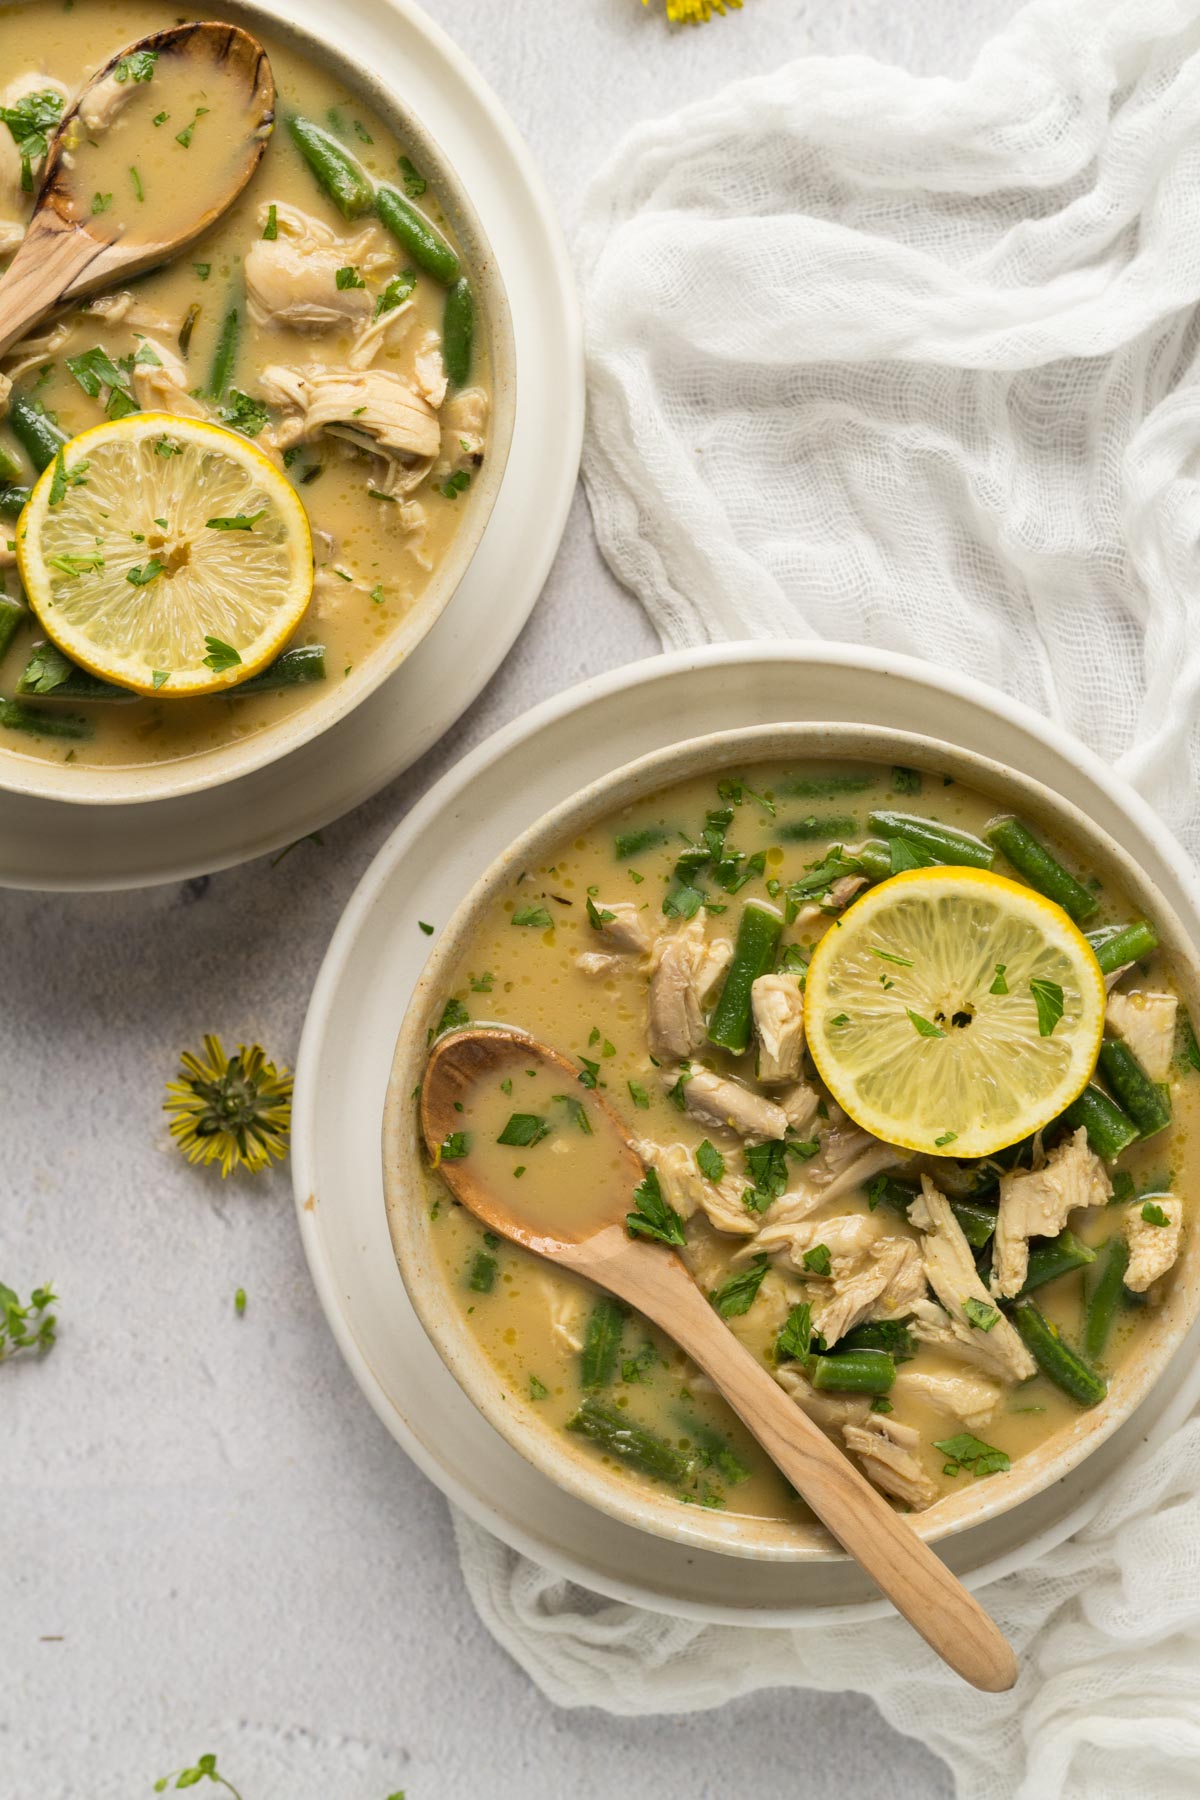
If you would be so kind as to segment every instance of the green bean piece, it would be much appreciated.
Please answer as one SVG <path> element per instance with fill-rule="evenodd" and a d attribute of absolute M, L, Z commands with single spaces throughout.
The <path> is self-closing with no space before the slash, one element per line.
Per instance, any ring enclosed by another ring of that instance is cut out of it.
<path fill-rule="evenodd" d="M 1101 1268 L 1087 1300 L 1085 1312 L 1084 1349 L 1090 1361 L 1099 1361 L 1103 1359 L 1116 1314 L 1125 1296 L 1124 1281 L 1130 1258 L 1129 1246 L 1123 1234 L 1115 1234 L 1104 1244 Z"/>
<path fill-rule="evenodd" d="M 371 210 L 373 201 L 372 183 L 356 159 L 328 132 L 314 122 L 297 115 L 290 115 L 286 121 L 288 133 L 322 189 L 346 219 L 350 220 Z"/>
<path fill-rule="evenodd" d="M 972 1249 L 980 1249 L 989 1242 L 996 1228 L 997 1214 L 994 1208 L 967 1201 L 952 1201 L 950 1203 L 952 1212 Z"/>
<path fill-rule="evenodd" d="M 734 953 L 721 993 L 709 1024 L 708 1034 L 710 1041 L 736 1055 L 743 1054 L 749 1046 L 751 1031 L 751 990 L 753 982 L 772 968 L 783 924 L 778 914 L 751 901 L 742 910 Z"/>
<path fill-rule="evenodd" d="M 32 735 L 77 740 L 91 738 L 94 729 L 91 721 L 73 715 L 50 712 L 29 707 L 16 700 L 0 698 L 0 727 Z"/>
<path fill-rule="evenodd" d="M 862 873 L 874 881 L 886 879 L 891 875 L 891 857 L 887 844 L 878 840 L 870 840 L 849 854 L 860 864 Z"/>
<path fill-rule="evenodd" d="M 920 1345 L 910 1332 L 904 1320 L 871 1320 L 857 1326 L 838 1340 L 837 1353 L 859 1350 L 885 1351 L 898 1363 L 915 1358 Z"/>
<path fill-rule="evenodd" d="M 626 1311 L 616 1300 L 608 1296 L 601 1296 L 594 1305 L 587 1324 L 582 1352 L 582 1386 L 586 1389 L 596 1389 L 610 1385 L 615 1375 Z"/>
<path fill-rule="evenodd" d="M 1055 1385 L 1080 1405 L 1089 1406 L 1099 1403 L 1106 1395 L 1108 1382 L 1063 1341 L 1058 1330 L 1029 1298 L 1021 1298 L 1012 1305 L 1011 1315 L 1024 1343 L 1043 1374 Z"/>
<path fill-rule="evenodd" d="M 68 436 L 54 423 L 36 400 L 28 393 L 15 387 L 9 396 L 8 421 L 15 435 L 39 473 L 55 459 L 59 450 L 68 440 Z"/>
<path fill-rule="evenodd" d="M 99 678 L 75 664 L 52 642 L 36 643 L 17 683 L 17 692 L 23 696 L 34 696 L 43 699 L 96 702 L 132 702 L 139 698 L 137 693 Z"/>
<path fill-rule="evenodd" d="M 250 678 L 231 690 L 225 690 L 225 695 L 234 697 L 280 690 L 295 686 L 321 681 L 326 678 L 325 649 L 324 645 L 304 645 L 285 650 L 259 674 Z"/>
<path fill-rule="evenodd" d="M 400 243 L 412 260 L 446 287 L 457 281 L 460 273 L 459 260 L 455 252 L 426 216 L 393 187 L 384 184 L 376 190 L 375 203 L 377 214 L 384 225 Z"/>
<path fill-rule="evenodd" d="M 1068 872 L 1032 832 L 1016 818 L 1009 816 L 993 822 L 986 830 L 987 840 L 1002 852 L 1027 883 L 1060 906 L 1077 923 L 1081 923 L 1093 915 L 1099 904 L 1097 895 Z"/>
<path fill-rule="evenodd" d="M 695 1459 L 679 1451 L 670 1443 L 628 1417 L 626 1411 L 589 1395 L 568 1422 L 565 1428 L 587 1437 L 609 1454 L 621 1459 L 644 1474 L 673 1485 L 681 1485 L 694 1471 Z"/>
<path fill-rule="evenodd" d="M 30 616 L 20 602 L 0 590 L 0 661 L 6 655 L 20 626 Z"/>
<path fill-rule="evenodd" d="M 740 1459 L 731 1441 L 715 1427 L 689 1413 L 677 1411 L 675 1416 L 681 1427 L 694 1444 L 705 1466 L 713 1468 L 731 1485 L 737 1485 L 749 1478 L 751 1471 Z"/>
<path fill-rule="evenodd" d="M 1153 926 L 1145 921 L 1137 921 L 1129 924 L 1104 926 L 1086 934 L 1103 974 L 1107 976 L 1133 962 L 1142 960 L 1158 949 L 1159 941 Z"/>
<path fill-rule="evenodd" d="M 872 811 L 869 817 L 870 828 L 889 839 L 902 837 L 924 851 L 941 865 L 991 868 L 995 853 L 988 844 L 969 833 L 957 830 L 930 819 L 891 810 Z"/>
<path fill-rule="evenodd" d="M 189 307 L 179 332 L 177 340 L 180 352 L 184 357 L 188 355 L 193 332 L 201 314 L 202 308 L 198 302 L 193 302 Z"/>
<path fill-rule="evenodd" d="M 1106 1038 L 1102 1044 L 1098 1059 L 1098 1068 L 1113 1096 L 1137 1127 L 1142 1137 L 1147 1138 L 1166 1128 L 1173 1116 L 1168 1091 L 1153 1082 L 1132 1050 L 1119 1039 Z"/>
<path fill-rule="evenodd" d="M 1104 1160 L 1111 1162 L 1140 1135 L 1138 1127 L 1106 1093 L 1090 1084 L 1061 1115 L 1061 1121 L 1074 1130 L 1085 1127 L 1091 1149 Z"/>
<path fill-rule="evenodd" d="M 1030 1247 L 1026 1278 L 1019 1294 L 1023 1296 L 1067 1273 L 1089 1265 L 1097 1259 L 1095 1251 L 1075 1237 L 1069 1229 L 1064 1229 L 1056 1237 L 1034 1240 Z"/>
<path fill-rule="evenodd" d="M 15 519 L 20 513 L 28 502 L 32 491 L 27 485 L 0 485 L 0 516 Z"/>
<path fill-rule="evenodd" d="M 209 395 L 217 401 L 223 400 L 231 382 L 237 358 L 239 334 L 239 316 L 237 307 L 231 307 L 225 315 L 218 338 L 210 374 Z"/>
<path fill-rule="evenodd" d="M 454 386 L 460 388 L 466 385 L 469 379 L 472 365 L 474 326 L 474 300 L 472 291 L 466 278 L 461 276 L 447 291 L 444 308 L 443 325 L 443 360 L 448 377 Z"/>
<path fill-rule="evenodd" d="M 0 483 L 7 484 L 20 483 L 23 471 L 20 459 L 2 443 L 0 443 Z"/>
<path fill-rule="evenodd" d="M 780 842 L 807 842 L 821 839 L 840 840 L 854 836 L 858 830 L 858 821 L 849 815 L 827 816 L 811 815 L 800 819 L 783 822 L 779 825 L 776 835 Z"/>
<path fill-rule="evenodd" d="M 811 1382 L 814 1388 L 824 1391 L 850 1391 L 878 1395 L 887 1393 L 894 1383 L 896 1372 L 893 1356 L 876 1348 L 837 1352 L 814 1357 L 809 1365 Z"/>

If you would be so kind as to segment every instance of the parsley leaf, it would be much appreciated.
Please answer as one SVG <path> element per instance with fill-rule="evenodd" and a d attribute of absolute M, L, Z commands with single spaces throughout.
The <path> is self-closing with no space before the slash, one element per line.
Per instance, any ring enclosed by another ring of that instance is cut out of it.
<path fill-rule="evenodd" d="M 465 1132 L 459 1131 L 448 1134 L 439 1147 L 438 1162 L 460 1160 L 468 1154 L 470 1146 L 470 1136 Z"/>
<path fill-rule="evenodd" d="M 213 517 L 206 520 L 206 528 L 224 531 L 251 531 L 256 523 L 267 514 L 265 508 L 251 515 L 241 514 Z"/>
<path fill-rule="evenodd" d="M 1155 1226 L 1164 1227 L 1169 1226 L 1171 1221 L 1162 1206 L 1156 1202 L 1148 1200 L 1141 1207 L 1141 1216 L 1144 1221 Z"/>
<path fill-rule="evenodd" d="M 1007 995 L 1009 991 L 1005 976 L 1007 964 L 997 963 L 995 967 L 995 976 L 989 990 L 992 995 Z"/>
<path fill-rule="evenodd" d="M 630 1097 L 635 1107 L 641 1110 L 648 1110 L 650 1105 L 649 1095 L 644 1085 L 630 1078 L 627 1084 Z"/>
<path fill-rule="evenodd" d="M 0 1362 L 24 1349 L 34 1349 L 39 1356 L 48 1352 L 56 1340 L 57 1317 L 49 1310 L 58 1298 L 49 1286 L 33 1288 L 28 1305 L 22 1305 L 16 1292 L 0 1281 Z"/>
<path fill-rule="evenodd" d="M 965 1468 L 977 1478 L 1008 1470 L 1011 1466 L 1007 1452 L 988 1445 L 969 1433 L 962 1433 L 945 1440 L 934 1440 L 934 1447 L 949 1459 L 947 1472 L 954 1474 Z"/>
<path fill-rule="evenodd" d="M 831 1254 L 827 1246 L 822 1243 L 815 1246 L 803 1255 L 804 1268 L 812 1273 L 822 1277 L 829 1276 L 831 1272 Z"/>
<path fill-rule="evenodd" d="M 1064 1004 L 1063 988 L 1057 983 L 1039 977 L 1030 980 L 1030 989 L 1035 1001 L 1037 1012 L 1039 1036 L 1049 1037 L 1063 1016 Z"/>
<path fill-rule="evenodd" d="M 124 56 L 119 60 L 113 72 L 113 77 L 117 83 L 124 84 L 129 81 L 136 83 L 147 83 L 152 80 L 159 53 L 152 50 L 140 50 Z"/>
<path fill-rule="evenodd" d="M 630 1236 L 640 1236 L 670 1245 L 681 1246 L 686 1242 L 682 1219 L 663 1197 L 657 1171 L 651 1168 L 634 1191 L 633 1198 L 635 1209 L 626 1215 L 626 1225 Z"/>
<path fill-rule="evenodd" d="M 918 1014 L 912 1008 L 906 1010 L 911 1023 L 920 1036 L 927 1038 L 943 1038 L 947 1035 L 940 1027 Z"/>
<path fill-rule="evenodd" d="M 597 908 L 589 894 L 586 898 L 586 910 L 589 923 L 593 929 L 600 931 L 608 923 L 615 919 L 616 915 L 612 910 Z"/>
<path fill-rule="evenodd" d="M 809 1355 L 812 1339 L 811 1304 L 803 1302 L 792 1307 L 785 1323 L 777 1337 L 775 1345 L 776 1361 L 801 1360 Z"/>
<path fill-rule="evenodd" d="M 746 1314 L 756 1298 L 769 1266 L 769 1259 L 764 1255 L 756 1258 L 751 1265 L 733 1274 L 717 1289 L 709 1294 L 710 1301 L 721 1317 L 728 1318 Z"/>
<path fill-rule="evenodd" d="M 204 664 L 214 672 L 220 673 L 241 665 L 243 659 L 235 648 L 212 636 L 206 636 L 205 641 L 208 654 L 202 659 Z"/>
<path fill-rule="evenodd" d="M 969 1297 L 963 1301 L 963 1311 L 970 1325 L 985 1332 L 989 1332 L 998 1321 L 1000 1316 L 998 1308 L 975 1297 Z"/>
<path fill-rule="evenodd" d="M 725 1158 L 712 1144 L 709 1140 L 705 1139 L 695 1150 L 695 1159 L 697 1166 L 706 1179 L 711 1182 L 718 1182 L 723 1178 L 725 1171 Z"/>
<path fill-rule="evenodd" d="M 63 98 L 52 90 L 40 90 L 25 96 L 12 107 L 0 107 L 0 121 L 7 125 L 16 145 L 21 167 L 21 187 L 23 192 L 33 192 L 32 164 L 46 156 L 49 140 L 58 126 L 63 106 Z"/>
<path fill-rule="evenodd" d="M 513 1113 L 496 1140 L 500 1144 L 518 1147 L 532 1147 L 549 1135 L 551 1130 L 549 1122 L 538 1114 Z"/>
<path fill-rule="evenodd" d="M 530 927 L 541 929 L 553 927 L 553 920 L 545 906 L 531 906 L 514 911 L 510 923 L 515 926 Z"/>

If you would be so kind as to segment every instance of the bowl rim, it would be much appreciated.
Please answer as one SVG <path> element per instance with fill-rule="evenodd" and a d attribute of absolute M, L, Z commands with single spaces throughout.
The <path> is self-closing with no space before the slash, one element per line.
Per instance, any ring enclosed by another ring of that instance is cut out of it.
<path fill-rule="evenodd" d="M 426 1208 L 408 1198 L 419 1195 L 420 1144 L 412 1102 L 449 972 L 480 914 L 510 878 L 513 867 L 537 857 L 555 842 L 637 798 L 695 774 L 755 761 L 822 757 L 934 767 L 963 776 L 1005 805 L 1011 795 L 1032 818 L 1049 817 L 1063 834 L 1115 872 L 1132 900 L 1149 910 L 1189 1005 L 1195 1007 L 1200 990 L 1197 950 L 1171 905 L 1129 854 L 1079 808 L 1040 782 L 992 758 L 923 734 L 859 723 L 811 722 L 755 726 L 687 739 L 651 752 L 590 783 L 534 823 L 483 872 L 444 927 L 409 1001 L 394 1052 L 383 1117 L 383 1182 L 388 1228 L 400 1273 L 418 1318 L 445 1365 L 486 1420 L 525 1458 L 563 1489 L 639 1530 L 720 1553 L 796 1563 L 832 1560 L 842 1554 L 820 1527 L 770 1522 L 686 1507 L 592 1461 L 585 1450 L 543 1424 L 530 1406 L 510 1395 L 449 1302 L 431 1242 Z M 1168 1297 L 1159 1312 L 1159 1330 L 1133 1363 L 1120 1366 L 1104 1403 L 1081 1414 L 1004 1474 L 963 1488 L 909 1519 L 920 1536 L 933 1543 L 1012 1509 L 1067 1474 L 1129 1417 L 1162 1374 L 1200 1311 L 1200 1236 L 1190 1231 Z"/>
<path fill-rule="evenodd" d="M 497 258 L 456 167 L 427 127 L 385 80 L 357 64 L 328 31 L 299 25 L 253 0 L 229 0 L 213 15 L 244 26 L 257 36 L 276 36 L 286 48 L 322 66 L 381 115 L 391 131 L 417 155 L 465 253 L 464 260 L 480 294 L 476 317 L 486 322 L 491 403 L 488 451 L 481 475 L 473 481 L 460 524 L 444 559 L 414 606 L 373 654 L 343 678 L 328 683 L 328 692 L 246 738 L 157 764 L 112 766 L 65 765 L 37 758 L 0 744 L 0 790 L 22 797 L 85 806 L 120 806 L 167 801 L 218 788 L 278 761 L 333 727 L 386 681 L 432 629 L 450 603 L 479 546 L 502 486 L 515 426 L 517 378 L 515 344 L 507 293 Z"/>

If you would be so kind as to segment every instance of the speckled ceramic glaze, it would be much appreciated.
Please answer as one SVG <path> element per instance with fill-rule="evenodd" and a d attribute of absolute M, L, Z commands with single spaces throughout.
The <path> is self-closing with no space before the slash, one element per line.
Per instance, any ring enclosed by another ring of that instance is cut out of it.
<path fill-rule="evenodd" d="M 727 1554 L 794 1562 L 826 1559 L 838 1553 L 820 1526 L 763 1521 L 691 1507 L 610 1471 L 574 1440 L 543 1425 L 535 1409 L 503 1388 L 500 1377 L 447 1297 L 421 1187 L 421 1153 L 413 1094 L 422 1076 L 429 1029 L 437 1023 L 451 971 L 482 915 L 516 869 L 542 859 L 558 841 L 588 829 L 602 817 L 681 779 L 754 761 L 824 756 L 934 768 L 990 792 L 1008 795 L 1023 814 L 1052 824 L 1094 864 L 1111 867 L 1137 907 L 1153 919 L 1192 1009 L 1200 998 L 1196 950 L 1173 911 L 1129 856 L 1074 807 L 1032 779 L 977 755 L 931 739 L 864 726 L 808 723 L 745 729 L 679 744 L 640 759 L 594 783 L 538 821 L 495 862 L 464 900 L 440 936 L 405 1014 L 394 1059 L 384 1118 L 384 1185 L 389 1229 L 401 1275 L 424 1328 L 450 1371 L 486 1419 L 531 1463 L 567 1491 L 642 1531 Z M 922 1536 L 935 1541 L 1009 1510 L 1063 1477 L 1126 1420 L 1163 1371 L 1200 1309 L 1200 1239 L 1191 1231 L 1150 1342 L 1116 1371 L 1107 1398 L 1004 1473 L 961 1488 L 911 1520 Z"/>

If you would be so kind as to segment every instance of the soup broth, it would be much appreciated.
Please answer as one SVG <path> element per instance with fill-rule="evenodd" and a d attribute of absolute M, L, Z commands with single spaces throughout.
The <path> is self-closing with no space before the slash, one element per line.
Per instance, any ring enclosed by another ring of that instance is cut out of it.
<path fill-rule="evenodd" d="M 586 1119 L 598 1092 L 619 1111 L 655 1185 L 599 1210 L 660 1215 L 659 1197 L 682 1221 L 684 1261 L 739 1340 L 902 1507 L 920 1508 L 976 1479 L 995 1478 L 1077 1419 L 1081 1403 L 1024 1354 L 1009 1320 L 1015 1295 L 994 1293 L 997 1221 L 1014 1177 L 1076 1166 L 1101 1186 L 1100 1202 L 1069 1209 L 1066 1236 L 1029 1238 L 1029 1289 L 1049 1332 L 1082 1356 L 1091 1332 L 1095 1370 L 1109 1377 L 1151 1332 L 1171 1271 L 1139 1283 L 1138 1234 L 1179 1253 L 1179 1215 L 1190 1216 L 1199 1077 L 1173 971 L 1159 951 L 1124 969 L 1110 999 L 1110 1035 L 1146 996 L 1166 1029 L 1171 1123 L 1106 1161 L 1064 1124 L 982 1162 L 915 1156 L 870 1139 L 840 1112 L 804 1050 L 791 1068 L 767 1070 L 764 1041 L 737 1057 L 706 1038 L 746 903 L 777 909 L 785 923 L 774 967 L 801 992 L 809 956 L 858 893 L 888 875 L 890 843 L 873 820 L 897 808 L 978 837 L 1004 809 L 1001 801 L 938 773 L 821 763 L 760 766 L 678 784 L 559 844 L 544 865 L 522 871 L 490 906 L 453 973 L 440 1026 L 513 1025 L 574 1059 L 580 1074 L 570 1101 L 541 1092 L 545 1080 L 518 1070 L 475 1108 L 452 1150 L 494 1181 L 537 1181 L 550 1230 L 556 1201 L 573 1218 L 577 1183 L 597 1179 Z M 482 1230 L 429 1169 L 426 1194 L 447 1298 L 490 1362 L 506 1397 L 552 1434 L 569 1429 L 622 1480 L 674 1489 L 680 1501 L 773 1520 L 794 1517 L 800 1503 L 708 1383 L 664 1335 L 567 1273 Z M 982 1283 L 978 1332 L 954 1334 L 920 1267 L 932 1226 L 921 1210 L 921 1176 L 930 1178 Z M 882 1293 L 841 1337 L 808 1338 L 838 1316 L 838 1297 L 884 1254 L 919 1272 L 915 1291 Z M 665 946 L 689 936 L 695 1010 L 688 1053 L 663 1048 L 675 1026 L 659 1014 Z M 714 1076 L 735 1084 L 747 1107 L 795 1105 L 782 1137 L 694 1101 L 694 1083 Z M 890 1378 L 855 1391 L 821 1384 L 842 1351 L 892 1356 Z M 1086 927 L 1097 939 L 1136 916 L 1108 870 L 1091 870 L 1098 904 Z M 1076 853 L 1036 826 L 1045 849 L 1076 870 Z M 788 1226 L 789 1204 L 806 1195 L 802 1227 Z M 998 1350 L 1005 1331 L 1016 1345 L 1007 1371 Z M 1099 1333 L 1099 1306 L 1110 1302 L 1107 1329 Z M 1015 873 L 997 852 L 995 872 Z"/>
<path fill-rule="evenodd" d="M 301 153 L 291 122 L 312 122 L 363 171 L 369 184 L 394 188 L 451 259 L 471 275 L 441 202 L 407 146 L 375 111 L 332 74 L 266 33 L 262 36 L 276 83 L 278 120 L 256 173 L 230 210 L 165 266 L 67 309 L 0 360 L 0 371 L 69 435 L 137 409 L 207 419 L 241 432 L 268 456 L 300 495 L 312 531 L 315 571 L 312 601 L 290 645 L 323 647 L 324 657 L 307 658 L 301 683 L 239 697 L 236 687 L 201 699 L 118 695 L 107 704 L 57 700 L 22 686 L 33 648 L 46 634 L 27 612 L 0 659 L 0 695 L 40 714 L 81 718 L 86 729 L 71 739 L 0 726 L 0 744 L 9 753 L 95 765 L 128 766 L 186 757 L 250 737 L 291 714 L 374 657 L 421 600 L 472 504 L 471 486 L 487 454 L 490 379 L 483 322 L 471 334 L 469 368 L 457 363 L 448 382 L 443 354 L 448 284 L 419 265 L 374 210 L 346 218 Z M 78 138 L 70 153 L 78 207 L 101 229 L 152 234 L 195 187 L 223 174 L 222 144 L 236 127 L 218 90 L 166 56 L 115 90 L 121 103 L 108 124 Z M 80 0 L 71 9 L 41 3 L 0 7 L 0 105 L 11 108 L 29 93 L 50 93 L 68 107 L 79 88 L 125 44 L 193 16 L 138 0 Z M 0 257 L 16 248 L 32 205 L 13 133 L 0 122 Z M 388 424 L 375 377 L 401 382 L 432 441 L 417 455 Z M 0 498 L 26 490 L 37 473 L 17 436 L 0 416 Z M 14 563 L 17 518 L 0 514 L 0 582 L 10 598 L 22 599 Z M 342 400 L 327 380 L 345 375 L 350 384 Z"/>

